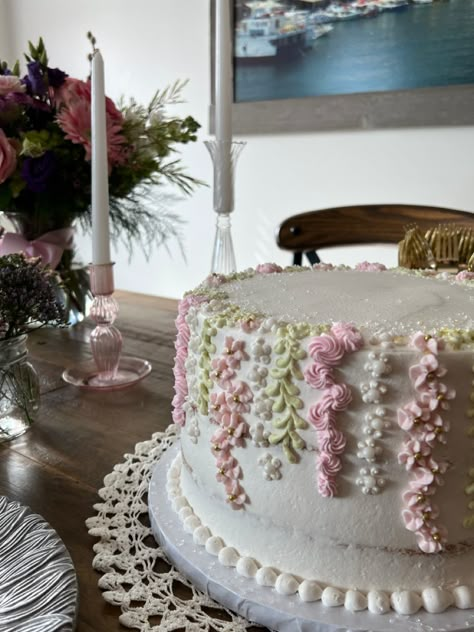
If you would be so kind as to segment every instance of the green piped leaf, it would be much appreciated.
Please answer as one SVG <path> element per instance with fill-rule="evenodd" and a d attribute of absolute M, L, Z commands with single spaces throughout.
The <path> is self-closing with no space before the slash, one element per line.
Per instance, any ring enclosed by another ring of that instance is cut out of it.
<path fill-rule="evenodd" d="M 274 402 L 272 408 L 274 412 L 280 413 L 284 411 L 286 407 L 286 403 L 285 398 L 283 394 L 280 394 Z"/>
<path fill-rule="evenodd" d="M 274 383 L 268 386 L 265 390 L 265 392 L 269 397 L 273 397 L 277 396 L 280 391 L 280 386 L 278 382 L 274 382 Z"/>
<path fill-rule="evenodd" d="M 288 433 L 287 432 L 286 427 L 285 427 L 279 432 L 273 432 L 269 437 L 269 442 L 273 445 L 277 444 L 281 442 L 286 438 Z"/>
<path fill-rule="evenodd" d="M 300 437 L 296 431 L 291 431 L 290 430 L 289 435 L 291 439 L 292 445 L 295 449 L 299 450 L 303 449 L 306 445 L 305 441 Z"/>
<path fill-rule="evenodd" d="M 463 522 L 463 526 L 468 529 L 470 529 L 474 528 L 474 515 L 472 515 L 465 518 L 464 518 Z"/>

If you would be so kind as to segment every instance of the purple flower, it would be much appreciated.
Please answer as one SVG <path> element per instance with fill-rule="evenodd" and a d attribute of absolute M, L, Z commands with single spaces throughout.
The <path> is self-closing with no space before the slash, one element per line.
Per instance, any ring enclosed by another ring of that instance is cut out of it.
<path fill-rule="evenodd" d="M 55 170 L 55 163 L 53 151 L 46 151 L 40 158 L 26 158 L 23 163 L 21 171 L 21 174 L 23 178 L 27 183 L 29 189 L 37 194 L 45 191 L 49 179 Z"/>
<path fill-rule="evenodd" d="M 45 95 L 46 89 L 46 85 L 44 79 L 44 72 L 41 63 L 37 61 L 27 63 L 28 75 L 24 79 L 27 89 L 30 94 L 41 96 Z"/>
<path fill-rule="evenodd" d="M 59 88 L 63 84 L 65 80 L 68 75 L 64 72 L 58 68 L 51 68 L 47 67 L 47 73 L 49 86 L 55 88 Z"/>

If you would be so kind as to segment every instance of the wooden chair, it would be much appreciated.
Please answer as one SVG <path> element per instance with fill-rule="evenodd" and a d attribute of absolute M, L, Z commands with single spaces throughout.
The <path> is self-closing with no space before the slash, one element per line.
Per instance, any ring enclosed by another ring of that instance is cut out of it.
<path fill-rule="evenodd" d="M 363 244 L 396 244 L 404 238 L 406 225 L 416 223 L 423 232 L 438 224 L 453 223 L 474 228 L 474 214 L 469 212 L 439 207 L 399 204 L 386 204 L 382 205 L 362 205 L 331 208 L 294 215 L 286 219 L 280 226 L 277 237 L 278 247 L 294 252 L 294 265 L 301 265 L 304 253 L 311 264 L 318 263 L 320 259 L 316 251 L 326 247 Z"/>

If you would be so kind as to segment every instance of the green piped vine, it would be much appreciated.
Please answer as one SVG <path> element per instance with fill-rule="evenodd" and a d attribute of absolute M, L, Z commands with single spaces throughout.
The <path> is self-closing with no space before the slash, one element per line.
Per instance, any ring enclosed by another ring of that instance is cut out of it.
<path fill-rule="evenodd" d="M 466 528 L 474 529 L 474 467 L 471 467 L 468 474 L 469 481 L 465 488 L 465 493 L 470 499 L 467 507 L 469 514 L 464 518 L 463 525 Z M 468 433 L 469 437 L 474 440 L 474 378 L 472 381 L 472 387 L 470 397 L 470 406 L 467 412 L 467 416 L 472 421 Z M 474 375 L 474 365 L 472 370 Z"/>
<path fill-rule="evenodd" d="M 461 349 L 464 345 L 472 345 L 474 342 L 474 330 L 465 330 L 453 328 L 441 328 L 436 332 L 436 336 L 441 338 L 454 349 L 457 350 Z"/>
<path fill-rule="evenodd" d="M 198 402 L 199 411 L 204 415 L 208 415 L 209 395 L 213 383 L 210 377 L 211 365 L 211 356 L 215 354 L 216 348 L 211 339 L 217 334 L 217 330 L 210 318 L 204 320 L 201 335 L 201 342 L 199 348 L 200 355 L 199 366 L 201 370 L 199 389 Z"/>
<path fill-rule="evenodd" d="M 286 457 L 291 464 L 299 461 L 299 452 L 307 446 L 298 431 L 308 428 L 308 423 L 298 413 L 304 406 L 303 400 L 299 396 L 301 391 L 295 382 L 302 381 L 304 377 L 299 363 L 307 357 L 306 351 L 301 348 L 301 340 L 311 335 L 318 335 L 328 328 L 324 326 L 314 327 L 307 324 L 288 324 L 278 327 L 276 334 L 276 339 L 273 349 L 278 358 L 275 366 L 269 372 L 274 381 L 265 389 L 265 393 L 273 399 L 272 410 L 279 415 L 272 421 L 273 431 L 268 438 L 272 445 L 281 444 Z"/>

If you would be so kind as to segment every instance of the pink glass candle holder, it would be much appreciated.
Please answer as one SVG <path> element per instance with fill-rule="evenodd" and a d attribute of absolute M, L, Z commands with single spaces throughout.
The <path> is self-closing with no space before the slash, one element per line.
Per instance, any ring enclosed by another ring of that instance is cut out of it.
<path fill-rule="evenodd" d="M 66 369 L 63 374 L 63 379 L 67 382 L 76 386 L 97 390 L 113 390 L 132 385 L 147 376 L 151 370 L 151 365 L 148 361 L 138 358 L 121 355 L 122 347 L 122 335 L 114 324 L 119 311 L 118 303 L 112 295 L 114 291 L 113 263 L 90 266 L 90 280 L 91 290 L 94 298 L 90 311 L 90 316 L 96 324 L 90 336 L 91 349 L 94 361 Z"/>

